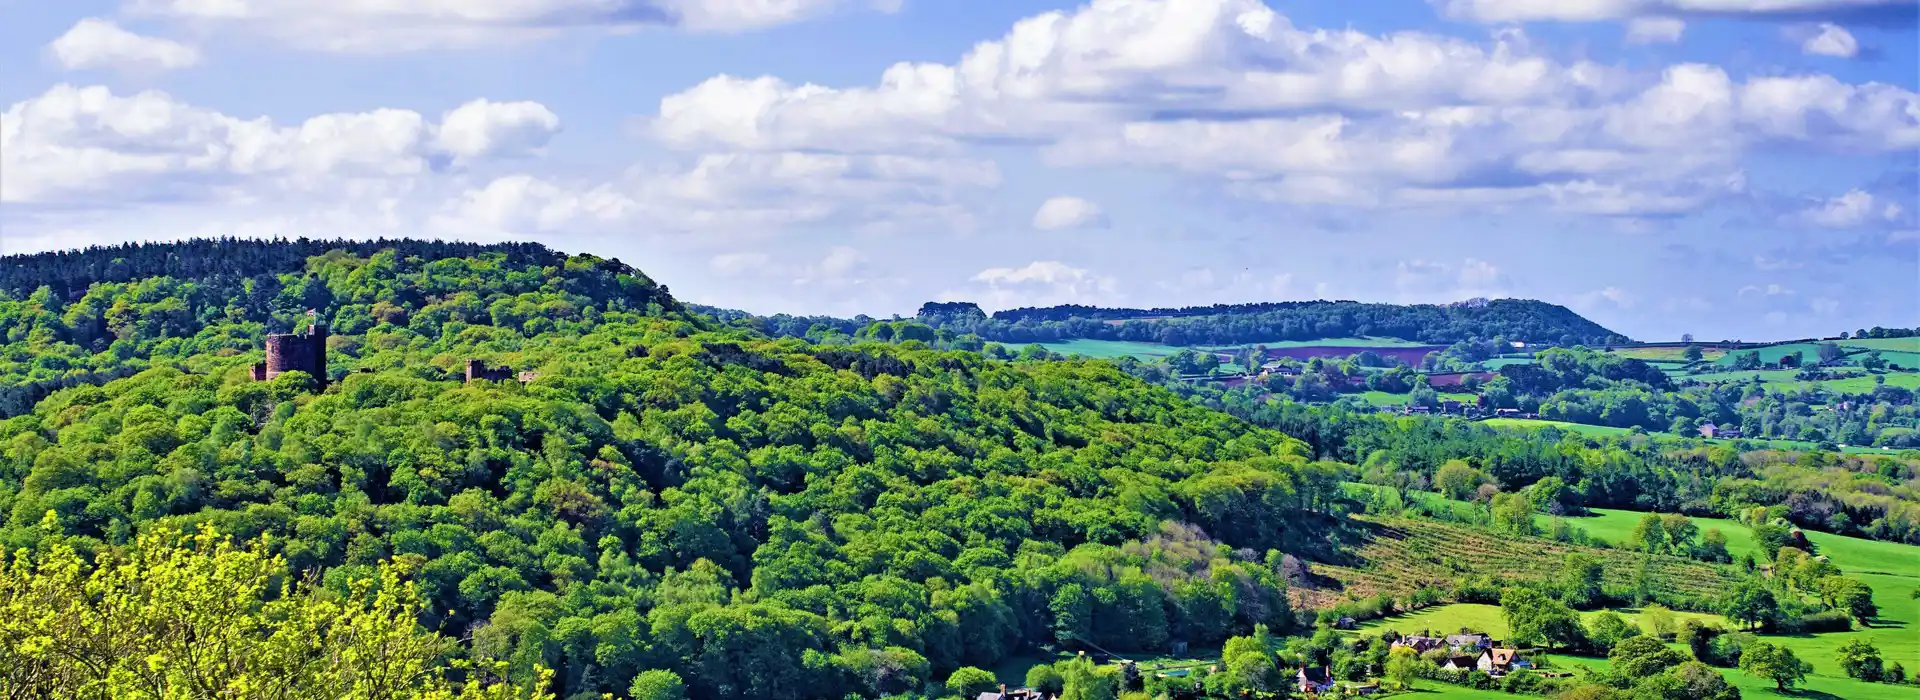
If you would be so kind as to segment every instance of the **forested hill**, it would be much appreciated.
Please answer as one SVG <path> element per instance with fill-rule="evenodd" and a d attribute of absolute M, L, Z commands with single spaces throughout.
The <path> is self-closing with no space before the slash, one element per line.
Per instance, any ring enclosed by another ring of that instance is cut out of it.
<path fill-rule="evenodd" d="M 1020 308 L 985 314 L 976 304 L 964 302 L 928 302 L 913 318 L 951 336 L 974 335 L 985 341 L 1013 344 L 1089 339 L 1147 342 L 1178 346 L 1227 345 L 1367 336 L 1398 338 L 1422 343 L 1443 344 L 1495 338 L 1560 345 L 1602 345 L 1629 342 L 1627 337 L 1597 324 L 1564 307 L 1536 300 L 1505 299 L 1441 305 L 1401 305 L 1339 301 L 1306 301 L 1148 309 L 1115 309 L 1072 305 L 1041 308 Z M 816 337 L 825 329 L 852 336 L 878 319 L 862 315 L 849 319 L 819 316 L 758 316 L 743 311 L 695 306 L 697 310 L 725 321 L 743 321 L 770 334 L 789 337 Z"/>
<path fill-rule="evenodd" d="M 671 672 L 693 700 L 876 697 L 920 688 L 964 665 L 987 667 L 1044 645 L 1163 651 L 1175 640 L 1216 647 L 1230 636 L 1295 626 L 1278 562 L 1323 547 L 1343 469 L 1310 460 L 1302 442 L 1194 404 L 1101 362 L 1005 362 L 914 343 L 820 346 L 712 325 L 673 310 L 666 292 L 638 274 L 587 256 L 529 261 L 495 249 L 431 259 L 417 252 L 330 250 L 289 266 L 241 261 L 219 282 L 162 275 L 98 282 L 76 296 L 56 295 L 49 285 L 0 304 L 6 376 L 59 376 L 104 367 L 137 371 L 144 353 L 157 359 L 135 375 L 56 391 L 0 427 L 0 558 L 69 546 L 89 556 L 132 543 L 138 534 L 210 526 L 226 537 L 265 540 L 293 572 L 342 594 L 390 563 L 419 584 L 425 626 L 463 639 L 465 657 L 507 663 L 513 680 L 533 683 L 538 665 L 558 670 L 551 689 L 566 697 L 634 689 L 643 671 Z M 260 331 L 302 323 L 308 308 L 333 326 L 326 387 L 298 371 L 254 382 Z M 530 381 L 463 381 L 466 359 L 540 373 Z"/>
<path fill-rule="evenodd" d="M 989 316 L 970 303 L 928 303 L 916 315 L 930 325 L 1002 342 L 1023 343 L 1079 338 L 1151 342 L 1173 345 L 1231 344 L 1364 336 L 1388 337 L 1437 344 L 1501 337 L 1511 340 L 1570 345 L 1626 342 L 1627 338 L 1558 305 L 1535 300 L 1501 299 L 1444 304 L 1401 305 L 1347 301 L 1307 301 L 1146 309 L 1097 308 L 1077 305 L 1003 310 Z"/>
<path fill-rule="evenodd" d="M 221 239 L 121 246 L 0 258 L 0 334 L 6 341 L 0 361 L 0 391 L 24 386 L 35 400 L 48 388 L 120 376 L 156 364 L 192 363 L 202 367 L 215 358 L 241 354 L 257 358 L 263 335 L 304 327 L 310 309 L 351 347 L 354 337 L 404 328 L 422 339 L 478 328 L 507 328 L 533 336 L 549 330 L 589 326 L 603 314 L 625 311 L 688 317 L 666 289 L 620 261 L 561 254 L 536 244 L 480 244 L 431 241 L 270 241 Z M 0 415 L 12 415 L 23 393 L 0 393 Z M 335 371 L 351 370 L 354 352 L 336 355 Z"/>

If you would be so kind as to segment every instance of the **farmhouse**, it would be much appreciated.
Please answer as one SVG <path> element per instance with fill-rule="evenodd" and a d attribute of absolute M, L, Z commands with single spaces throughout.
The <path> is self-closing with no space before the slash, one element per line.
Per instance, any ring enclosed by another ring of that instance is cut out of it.
<path fill-rule="evenodd" d="M 1440 638 L 1411 635 L 1402 637 L 1394 642 L 1390 647 L 1395 648 L 1405 647 L 1411 649 L 1417 654 L 1422 654 L 1433 649 L 1441 647 L 1444 643 Z"/>
<path fill-rule="evenodd" d="M 1719 426 L 1710 423 L 1699 426 L 1699 432 L 1702 437 L 1712 439 L 1720 438 L 1729 439 L 1741 438 L 1742 434 L 1739 428 L 1731 425 Z"/>
<path fill-rule="evenodd" d="M 1532 666 L 1529 662 L 1519 657 L 1517 649 L 1496 647 L 1484 650 L 1476 662 L 1477 669 L 1490 675 L 1497 676 L 1503 675 L 1516 668 L 1526 668 Z"/>
<path fill-rule="evenodd" d="M 1301 692 L 1317 694 L 1331 689 L 1333 685 L 1329 671 L 1326 667 L 1311 667 L 1301 666 L 1296 675 L 1298 687 Z"/>
<path fill-rule="evenodd" d="M 1472 655 L 1450 655 L 1439 667 L 1443 670 L 1458 672 L 1465 672 L 1477 669 L 1477 658 Z"/>
<path fill-rule="evenodd" d="M 1489 635 L 1477 633 L 1463 632 L 1459 634 L 1448 635 L 1443 639 L 1448 647 L 1457 651 L 1475 652 L 1493 646 L 1494 642 Z"/>
<path fill-rule="evenodd" d="M 1040 691 L 1024 688 L 1009 690 L 1003 683 L 996 691 L 986 691 L 979 694 L 975 700 L 1043 700 L 1043 695 Z"/>

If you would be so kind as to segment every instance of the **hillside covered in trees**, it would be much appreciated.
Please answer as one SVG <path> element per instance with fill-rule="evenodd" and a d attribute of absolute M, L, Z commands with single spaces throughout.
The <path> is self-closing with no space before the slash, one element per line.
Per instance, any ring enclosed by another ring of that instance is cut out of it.
<path fill-rule="evenodd" d="M 974 336 L 986 341 L 1020 345 L 1082 339 L 1146 342 L 1175 346 L 1216 346 L 1368 336 L 1395 338 L 1421 343 L 1446 344 L 1497 337 L 1536 343 L 1601 345 L 1628 342 L 1627 338 L 1557 305 L 1530 299 L 1473 300 L 1448 305 L 1402 305 L 1340 301 L 1302 301 L 1156 309 L 1112 309 L 1074 305 L 1004 310 L 988 315 L 975 304 L 962 302 L 929 302 L 921 307 L 913 318 L 953 337 Z M 749 320 L 769 334 L 790 337 L 808 337 L 830 329 L 851 336 L 877 320 L 863 316 L 850 319 L 782 314 L 760 317 L 741 311 L 702 307 L 698 310 L 724 320 Z"/>
<path fill-rule="evenodd" d="M 204 280 L 163 275 L 76 285 L 98 267 L 79 264 L 0 307 L 13 351 L 0 366 L 8 383 L 153 362 L 135 375 L 58 391 L 0 426 L 0 545 L 38 551 L 53 541 L 87 555 L 123 545 L 159 525 L 189 531 L 204 525 L 245 541 L 265 535 L 291 571 L 315 574 L 336 594 L 400 561 L 421 590 L 425 626 L 471 640 L 464 653 L 509 664 L 515 679 L 552 667 L 561 692 L 626 692 L 645 669 L 672 669 L 694 697 L 827 698 L 895 692 L 1044 643 L 1163 649 L 1172 639 L 1211 645 L 1260 625 L 1286 630 L 1294 620 L 1269 558 L 1315 547 L 1314 524 L 1333 508 L 1340 468 L 1307 460 L 1304 443 L 1192 404 L 1103 363 L 1002 362 L 912 345 L 831 347 L 704 329 L 656 285 L 614 261 L 425 247 L 360 254 L 334 249 L 274 275 L 270 261 Z M 332 327 L 328 387 L 297 371 L 260 383 L 248 376 L 261 332 L 303 324 L 306 308 Z M 541 373 L 533 382 L 463 382 L 468 358 Z M 170 255 L 151 255 L 149 271 L 193 269 Z"/>
<path fill-rule="evenodd" d="M 1355 682 L 1380 671 L 1388 650 L 1334 637 L 1330 622 L 1454 602 L 1551 597 L 1545 608 L 1636 602 L 1718 611 L 1713 581 L 1760 585 L 1724 556 L 1693 556 L 1687 547 L 1603 550 L 1591 537 L 1532 525 L 1534 515 L 1613 505 L 1704 514 L 1760 506 L 1756 522 L 1852 519 L 1854 530 L 1892 541 L 1915 537 L 1911 464 L 1753 459 L 1736 451 L 1668 452 L 1377 416 L 1155 383 L 1128 364 L 1006 350 L 919 323 L 912 333 L 853 333 L 823 343 L 762 332 L 763 319 L 707 316 L 622 262 L 522 245 L 214 241 L 9 259 L 0 301 L 0 399 L 0 682 L 39 695 L 170 697 L 157 686 L 357 688 L 404 698 L 820 698 L 949 695 L 991 686 L 990 667 L 1073 652 L 1165 654 L 1175 649 L 1219 649 L 1226 673 L 1174 682 L 1170 697 L 1266 697 L 1284 684 L 1284 664 L 1327 663 Z M 1510 558 L 1437 560 L 1419 571 L 1378 559 L 1428 506 L 1367 488 L 1473 498 L 1484 515 L 1451 517 L 1445 540 L 1511 542 Z M 1639 365 L 1571 351 L 1504 381 L 1517 396 L 1557 395 L 1592 381 L 1658 382 Z M 328 324 L 326 377 L 295 371 L 255 380 L 264 334 Z M 1034 666 L 1036 688 L 1140 687 L 1078 658 Z M 1781 604 L 1779 625 L 1834 618 L 1835 601 Z M 340 659 L 393 658 L 403 676 L 360 673 Z M 179 645 L 217 635 L 229 658 L 199 658 Z M 1555 554 L 1522 570 L 1500 568 L 1531 551 Z M 469 361 L 512 371 L 470 381 Z M 75 693 L 77 678 L 110 677 Z"/>

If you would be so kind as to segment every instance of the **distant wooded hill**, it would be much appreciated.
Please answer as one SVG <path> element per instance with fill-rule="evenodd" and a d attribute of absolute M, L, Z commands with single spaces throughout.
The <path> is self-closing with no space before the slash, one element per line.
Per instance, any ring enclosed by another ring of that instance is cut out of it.
<path fill-rule="evenodd" d="M 1479 300 L 1449 304 L 1402 305 L 1348 301 L 1302 301 L 1146 309 L 1104 308 L 1074 305 L 1003 310 L 989 315 L 971 302 L 930 302 L 919 308 L 914 320 L 956 335 L 972 334 L 989 341 L 1013 344 L 1057 342 L 1078 339 L 1148 342 L 1177 346 L 1208 346 L 1356 337 L 1385 337 L 1441 345 L 1478 338 L 1564 345 L 1584 344 L 1596 346 L 1631 342 L 1627 337 L 1583 317 L 1565 307 L 1540 301 L 1519 299 Z M 848 319 L 778 315 L 760 318 L 736 311 L 701 307 L 700 311 L 728 320 L 751 317 L 768 333 L 797 337 L 830 328 L 851 335 L 875 320 L 864 316 Z"/>

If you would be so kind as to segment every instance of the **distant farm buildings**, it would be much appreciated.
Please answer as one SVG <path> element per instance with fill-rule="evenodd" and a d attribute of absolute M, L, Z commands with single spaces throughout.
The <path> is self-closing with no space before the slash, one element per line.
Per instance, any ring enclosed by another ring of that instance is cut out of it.
<path fill-rule="evenodd" d="M 1712 423 L 1707 423 L 1700 426 L 1698 430 L 1701 437 L 1711 439 L 1736 439 L 1742 437 L 1742 433 L 1739 428 L 1731 425 L 1723 426 L 1717 426 Z"/>

